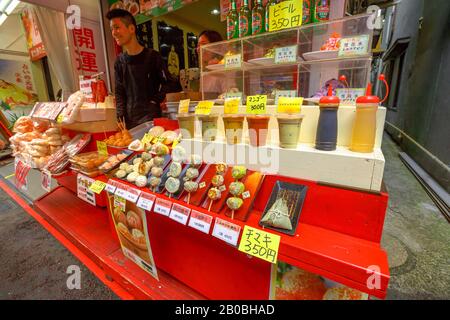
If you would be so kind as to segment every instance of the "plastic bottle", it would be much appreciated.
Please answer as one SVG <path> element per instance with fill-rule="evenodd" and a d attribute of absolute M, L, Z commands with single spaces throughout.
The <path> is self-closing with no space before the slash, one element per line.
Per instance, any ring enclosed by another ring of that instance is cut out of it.
<path fill-rule="evenodd" d="M 252 14 L 250 8 L 249 10 L 248 0 L 244 0 L 239 12 L 239 37 L 243 37 L 250 36 L 252 32 L 251 27 L 251 16 Z"/>
<path fill-rule="evenodd" d="M 232 0 L 231 4 L 231 8 L 227 15 L 227 38 L 228 40 L 238 38 L 239 36 L 239 21 L 238 14 L 236 8 L 236 2 Z"/>
<path fill-rule="evenodd" d="M 314 2 L 314 6 L 313 4 L 314 9 L 313 13 L 312 20 L 313 23 L 327 21 L 329 20 L 330 12 L 330 0 L 313 0 Z"/>
<path fill-rule="evenodd" d="M 380 75 L 379 80 L 383 81 L 387 88 L 386 96 L 381 102 L 378 96 L 372 96 L 372 84 L 369 83 L 366 90 L 366 96 L 358 97 L 356 101 L 356 114 L 352 133 L 352 137 L 350 147 L 351 151 L 363 153 L 369 153 L 373 152 L 376 134 L 376 117 L 379 105 L 386 100 L 389 93 L 389 88 L 387 83 L 385 80 L 384 75 Z"/>
<path fill-rule="evenodd" d="M 265 28 L 266 32 L 269 32 L 270 30 L 270 13 L 270 7 L 275 5 L 277 4 L 277 0 L 269 0 L 266 5 L 265 10 Z"/>
<path fill-rule="evenodd" d="M 332 86 L 330 85 L 328 88 L 328 95 L 321 98 L 319 104 L 320 109 L 320 113 L 316 135 L 315 148 L 319 150 L 328 151 L 333 151 L 336 149 L 337 141 L 338 126 L 337 113 L 339 106 L 340 100 L 337 96 L 333 96 Z"/>
<path fill-rule="evenodd" d="M 315 1 L 313 0 L 303 0 L 303 12 L 302 25 L 305 25 L 311 23 L 312 16 L 311 16 L 313 9 L 312 11 L 311 5 L 311 1 Z"/>
<path fill-rule="evenodd" d="M 255 5 L 252 9 L 252 35 L 254 35 L 261 34 L 265 32 L 265 12 L 264 8 L 262 4 L 262 0 L 257 0 Z"/>

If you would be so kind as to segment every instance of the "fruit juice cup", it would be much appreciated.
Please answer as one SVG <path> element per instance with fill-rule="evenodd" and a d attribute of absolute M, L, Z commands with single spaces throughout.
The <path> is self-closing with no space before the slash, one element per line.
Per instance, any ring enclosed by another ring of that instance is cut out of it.
<path fill-rule="evenodd" d="M 281 114 L 277 116 L 279 128 L 279 132 L 280 146 L 281 148 L 296 149 L 298 145 L 299 138 L 301 126 L 302 121 L 304 116 L 297 114 Z"/>
<path fill-rule="evenodd" d="M 202 121 L 202 133 L 203 141 L 214 141 L 216 140 L 217 132 L 217 126 L 218 116 L 216 115 L 201 115 L 197 117 Z"/>
<path fill-rule="evenodd" d="M 378 107 L 378 103 L 374 103 L 372 104 L 357 104 L 356 109 L 356 115 L 353 127 L 351 144 L 349 149 L 354 152 L 367 153 L 373 152 L 375 142 L 376 134 L 376 118 Z"/>
<path fill-rule="evenodd" d="M 226 140 L 228 144 L 238 144 L 242 142 L 243 129 L 243 125 L 245 117 L 244 115 L 236 115 L 232 114 L 234 115 L 224 115 L 223 118 L 224 123 L 225 133 Z"/>
<path fill-rule="evenodd" d="M 177 114 L 177 118 L 178 120 L 179 126 L 182 132 L 182 138 L 185 139 L 193 139 L 195 136 L 195 125 L 196 115 L 194 114 Z"/>
<path fill-rule="evenodd" d="M 268 127 L 270 116 L 268 115 L 250 115 L 252 116 L 247 116 L 247 120 L 249 131 L 250 144 L 257 147 L 260 146 L 265 146 L 268 132 Z"/>

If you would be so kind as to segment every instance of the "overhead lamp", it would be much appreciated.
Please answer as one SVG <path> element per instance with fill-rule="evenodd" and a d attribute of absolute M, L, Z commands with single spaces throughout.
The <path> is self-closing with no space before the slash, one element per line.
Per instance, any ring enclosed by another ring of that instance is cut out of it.
<path fill-rule="evenodd" d="M 19 0 L 0 0 L 0 25 L 4 24 L 3 23 L 7 18 L 14 10 L 20 2 Z"/>
<path fill-rule="evenodd" d="M 213 9 L 211 12 L 212 15 L 219 15 L 220 14 L 220 10 L 216 9 Z"/>

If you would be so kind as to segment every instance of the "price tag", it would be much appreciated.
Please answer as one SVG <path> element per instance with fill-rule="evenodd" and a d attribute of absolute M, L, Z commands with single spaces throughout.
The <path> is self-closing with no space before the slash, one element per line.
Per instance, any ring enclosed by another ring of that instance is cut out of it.
<path fill-rule="evenodd" d="M 110 179 L 109 181 L 108 179 L 108 183 L 107 183 L 105 188 L 107 192 L 114 194 L 115 191 L 117 187 L 115 183 L 115 181 L 114 181 Z"/>
<path fill-rule="evenodd" d="M 281 97 L 289 97 L 294 98 L 292 97 L 297 97 L 297 93 L 296 90 L 276 90 L 275 97 L 275 105 L 278 105 L 279 99 Z"/>
<path fill-rule="evenodd" d="M 172 209 L 169 216 L 172 219 L 184 225 L 187 223 L 191 209 L 188 208 L 180 205 L 178 204 L 173 204 Z"/>
<path fill-rule="evenodd" d="M 81 174 L 77 174 L 77 196 L 81 199 L 89 203 L 94 206 L 96 205 L 96 201 L 95 194 L 91 189 L 90 191 L 90 187 L 95 181 L 95 180 L 85 176 Z"/>
<path fill-rule="evenodd" d="M 210 216 L 197 211 L 193 210 L 190 217 L 188 226 L 189 226 L 204 233 L 209 234 L 213 218 Z"/>
<path fill-rule="evenodd" d="M 212 101 L 200 101 L 196 107 L 195 112 L 195 114 L 205 115 L 209 115 L 214 104 L 214 102 Z"/>
<path fill-rule="evenodd" d="M 134 188 L 128 187 L 126 190 L 126 192 L 124 198 L 129 201 L 133 203 L 136 203 L 138 199 L 140 194 L 141 194 L 141 191 Z"/>
<path fill-rule="evenodd" d="M 233 99 L 227 99 L 225 100 L 224 111 L 225 114 L 237 114 L 239 109 L 240 100 L 239 98 L 235 98 Z"/>
<path fill-rule="evenodd" d="M 186 99 L 184 100 L 180 100 L 179 105 L 178 113 L 180 114 L 184 114 L 189 113 L 189 111 L 190 99 Z"/>
<path fill-rule="evenodd" d="M 115 195 L 114 198 L 114 206 L 115 208 L 118 207 L 124 212 L 126 211 L 126 199 L 123 198 L 119 196 Z"/>
<path fill-rule="evenodd" d="M 97 147 L 99 155 L 108 156 L 107 144 L 105 142 L 101 141 L 97 141 Z"/>
<path fill-rule="evenodd" d="M 356 99 L 361 96 L 365 96 L 365 89 L 363 88 L 348 88 L 342 89 L 344 88 L 339 88 L 337 89 L 336 90 L 336 96 L 339 97 L 341 106 L 342 105 L 347 105 L 351 106 L 356 104 Z"/>
<path fill-rule="evenodd" d="M 212 235 L 217 238 L 222 240 L 234 246 L 237 246 L 238 239 L 240 234 L 241 227 L 219 218 L 216 218 L 214 227 Z"/>
<path fill-rule="evenodd" d="M 300 113 L 301 107 L 303 103 L 303 98 L 299 97 L 299 98 L 280 97 L 278 101 L 278 107 L 277 109 L 278 113 Z"/>
<path fill-rule="evenodd" d="M 44 171 L 41 171 L 41 184 L 42 188 L 48 192 L 52 191 L 51 190 L 51 177 L 52 177 L 50 172 L 46 170 L 42 170 Z"/>
<path fill-rule="evenodd" d="M 228 99 L 240 99 L 241 102 L 243 98 L 243 96 L 242 92 L 230 92 L 225 94 L 225 100 Z"/>
<path fill-rule="evenodd" d="M 199 185 L 199 189 L 202 189 L 206 187 L 206 183 L 205 182 L 201 182 Z"/>
<path fill-rule="evenodd" d="M 101 181 L 96 180 L 95 182 L 90 185 L 89 189 L 94 192 L 94 193 L 99 194 L 105 189 L 106 185 L 107 184 Z"/>
<path fill-rule="evenodd" d="M 369 36 L 367 35 L 363 35 L 359 36 L 346 38 L 341 38 L 338 55 L 340 57 L 348 57 L 368 54 Z"/>
<path fill-rule="evenodd" d="M 226 186 L 225 185 L 221 185 L 219 188 L 220 191 L 222 192 L 226 191 Z"/>
<path fill-rule="evenodd" d="M 141 143 L 144 145 L 150 143 L 151 143 L 152 139 L 154 139 L 154 137 L 147 133 L 146 132 L 141 140 Z"/>
<path fill-rule="evenodd" d="M 172 203 L 170 201 L 158 198 L 155 203 L 154 212 L 165 216 L 169 216 L 171 211 Z"/>
<path fill-rule="evenodd" d="M 250 198 L 250 196 L 251 196 L 249 191 L 244 191 L 246 192 L 242 193 L 242 197 L 244 200 L 248 198 Z"/>
<path fill-rule="evenodd" d="M 225 69 L 228 69 L 241 68 L 242 62 L 241 54 L 235 54 L 237 55 L 233 55 L 225 56 Z"/>
<path fill-rule="evenodd" d="M 297 45 L 292 46 L 276 48 L 275 49 L 275 64 L 278 64 L 293 63 L 297 62 Z"/>
<path fill-rule="evenodd" d="M 250 227 L 246 225 L 244 228 L 242 237 L 239 246 L 239 250 L 245 253 L 275 264 L 276 264 L 277 260 L 278 251 L 280 242 L 280 236 L 257 229 Z"/>
<path fill-rule="evenodd" d="M 57 120 L 56 119 L 57 124 L 62 124 L 64 121 L 64 116 L 62 113 L 58 115 Z"/>
<path fill-rule="evenodd" d="M 291 28 L 298 27 L 302 25 L 303 10 L 302 5 L 302 1 L 285 1 L 274 6 L 269 6 L 269 31 L 271 32 Z"/>
<path fill-rule="evenodd" d="M 120 197 L 125 198 L 127 193 L 127 186 L 117 183 L 117 187 L 115 192 L 115 196 L 116 195 Z"/>
<path fill-rule="evenodd" d="M 254 96 L 248 96 L 247 99 L 247 114 L 266 114 L 267 95 L 258 95 Z"/>
<path fill-rule="evenodd" d="M 151 211 L 153 207 L 154 202 L 156 197 L 153 195 L 146 193 L 141 193 L 141 194 L 137 203 L 137 206 L 147 211 Z"/>

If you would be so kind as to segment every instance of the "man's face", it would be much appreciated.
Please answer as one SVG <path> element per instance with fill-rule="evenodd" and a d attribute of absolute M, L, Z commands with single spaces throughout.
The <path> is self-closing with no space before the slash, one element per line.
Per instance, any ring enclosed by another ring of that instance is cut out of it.
<path fill-rule="evenodd" d="M 209 41 L 207 37 L 205 36 L 207 35 L 201 35 L 203 36 L 199 37 L 197 48 L 197 54 L 200 55 L 200 49 L 202 45 L 205 45 L 209 43 Z"/>
<path fill-rule="evenodd" d="M 127 27 L 124 22 L 119 18 L 113 18 L 110 22 L 110 26 L 112 34 L 113 37 L 118 45 L 121 46 L 125 45 L 130 42 L 132 38 L 135 34 L 134 26 L 131 24 Z"/>

